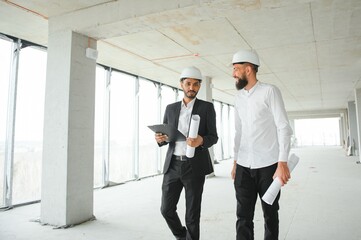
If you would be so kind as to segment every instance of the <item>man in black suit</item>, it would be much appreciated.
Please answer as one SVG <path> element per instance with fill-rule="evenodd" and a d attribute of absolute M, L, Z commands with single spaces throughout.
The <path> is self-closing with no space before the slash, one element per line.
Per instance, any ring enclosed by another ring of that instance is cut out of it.
<path fill-rule="evenodd" d="M 208 148 L 217 142 L 218 139 L 216 127 L 216 116 L 213 104 L 196 98 L 196 96 L 201 86 L 202 76 L 200 70 L 194 67 L 188 67 L 182 71 L 180 79 L 180 85 L 184 92 L 184 97 L 182 101 L 176 102 L 167 106 L 164 117 L 163 123 L 172 125 L 188 137 L 191 116 L 196 114 L 200 116 L 200 122 L 197 138 L 189 138 L 185 141 L 167 142 L 168 136 L 157 133 L 155 138 L 159 146 L 168 144 L 168 148 L 163 171 L 164 175 L 162 187 L 162 195 L 161 212 L 174 236 L 178 239 L 187 240 L 198 240 L 200 235 L 200 220 L 202 193 L 206 175 L 213 172 L 213 168 Z M 186 211 L 185 222 L 186 228 L 181 222 L 176 211 L 181 192 L 185 188 Z M 185 157 L 187 145 L 195 148 L 195 152 L 194 157 L 190 158 Z"/>

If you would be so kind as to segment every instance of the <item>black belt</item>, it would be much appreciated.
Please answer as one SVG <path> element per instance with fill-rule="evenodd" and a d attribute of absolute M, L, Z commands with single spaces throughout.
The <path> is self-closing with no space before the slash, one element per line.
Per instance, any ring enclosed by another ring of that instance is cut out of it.
<path fill-rule="evenodd" d="M 188 159 L 185 155 L 179 156 L 173 155 L 173 157 L 175 160 L 182 161 L 187 161 Z"/>

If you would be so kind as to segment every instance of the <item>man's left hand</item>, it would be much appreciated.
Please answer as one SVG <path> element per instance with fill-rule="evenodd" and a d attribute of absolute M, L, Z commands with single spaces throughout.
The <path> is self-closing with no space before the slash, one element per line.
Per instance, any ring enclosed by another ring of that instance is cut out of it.
<path fill-rule="evenodd" d="M 276 171 L 273 177 L 274 178 L 278 177 L 281 180 L 282 186 L 288 182 L 291 177 L 290 172 L 288 167 L 287 162 L 283 162 L 279 161 L 278 164 Z"/>
<path fill-rule="evenodd" d="M 196 138 L 187 138 L 187 142 L 186 140 L 188 146 L 193 147 L 197 147 L 202 145 L 203 143 L 203 136 L 202 138 L 199 134 Z"/>

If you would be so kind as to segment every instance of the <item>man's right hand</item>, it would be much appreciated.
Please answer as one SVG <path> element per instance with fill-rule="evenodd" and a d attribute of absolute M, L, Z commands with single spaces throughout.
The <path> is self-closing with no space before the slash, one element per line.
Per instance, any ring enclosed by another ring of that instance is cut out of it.
<path fill-rule="evenodd" d="M 168 136 L 164 134 L 160 133 L 156 133 L 155 135 L 155 139 L 158 144 L 160 144 L 164 142 L 168 139 Z"/>
<path fill-rule="evenodd" d="M 235 160 L 232 168 L 231 175 L 231 176 L 233 180 L 235 179 L 236 171 L 237 164 Z"/>

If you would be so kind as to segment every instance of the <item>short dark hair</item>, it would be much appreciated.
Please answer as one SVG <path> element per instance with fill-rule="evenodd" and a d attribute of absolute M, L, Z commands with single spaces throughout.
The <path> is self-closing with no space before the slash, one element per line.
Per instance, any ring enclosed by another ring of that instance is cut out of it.
<path fill-rule="evenodd" d="M 180 81 L 183 82 L 183 80 L 188 79 L 186 78 L 181 78 Z M 201 79 L 195 79 L 199 81 L 200 84 L 202 81 Z M 196 78 L 192 78 L 190 79 L 194 79 Z"/>
<path fill-rule="evenodd" d="M 258 68 L 259 66 L 252 63 L 246 62 L 236 62 L 238 63 L 233 63 L 233 65 L 236 64 L 248 64 L 253 68 L 256 73 L 258 72 Z"/>
<path fill-rule="evenodd" d="M 252 67 L 257 74 L 258 71 L 258 67 L 260 67 L 254 64 L 250 64 L 252 65 Z"/>

